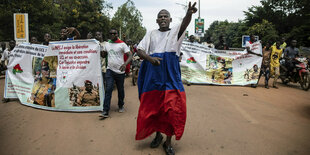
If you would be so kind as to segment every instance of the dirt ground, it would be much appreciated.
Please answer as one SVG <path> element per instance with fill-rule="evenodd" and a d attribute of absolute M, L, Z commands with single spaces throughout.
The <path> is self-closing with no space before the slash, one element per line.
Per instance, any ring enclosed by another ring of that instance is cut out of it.
<path fill-rule="evenodd" d="M 187 120 L 184 135 L 180 141 L 173 140 L 173 145 L 177 154 L 182 155 L 293 155 L 310 155 L 310 91 L 306 92 L 296 85 L 285 86 L 279 83 L 279 89 L 264 89 L 262 83 L 256 88 L 231 86 L 233 87 L 198 85 L 184 86 L 187 94 Z M 117 91 L 113 92 L 110 117 L 104 120 L 99 120 L 99 112 L 86 113 L 55 112 L 36 109 L 22 105 L 17 101 L 6 103 L 0 103 L 0 155 L 18 154 L 25 155 L 62 154 L 66 155 L 79 154 L 130 155 L 164 155 L 162 147 L 151 149 L 149 145 L 154 135 L 142 141 L 135 141 L 136 121 L 139 104 L 137 87 L 131 85 L 129 77 L 125 82 L 125 113 L 117 113 Z M 0 79 L 0 89 L 4 84 L 4 79 Z M 3 88 L 0 92 L 2 100 L 3 94 Z"/>

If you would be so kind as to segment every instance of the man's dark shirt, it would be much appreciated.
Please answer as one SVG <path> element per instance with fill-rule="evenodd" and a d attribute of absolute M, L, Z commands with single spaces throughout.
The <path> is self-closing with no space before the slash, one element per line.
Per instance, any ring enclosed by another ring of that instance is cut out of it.
<path fill-rule="evenodd" d="M 299 49 L 295 47 L 293 49 L 290 45 L 290 47 L 287 47 L 284 52 L 285 56 L 285 57 L 290 58 L 296 58 L 297 55 L 298 57 L 299 53 Z"/>

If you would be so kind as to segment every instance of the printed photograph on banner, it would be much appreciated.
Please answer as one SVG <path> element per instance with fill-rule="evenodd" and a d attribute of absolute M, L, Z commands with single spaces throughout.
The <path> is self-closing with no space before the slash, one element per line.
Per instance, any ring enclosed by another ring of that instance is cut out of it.
<path fill-rule="evenodd" d="M 89 80 L 85 80 L 84 82 L 84 86 L 77 86 L 74 84 L 73 83 L 71 88 L 68 88 L 69 96 L 71 106 L 78 107 L 98 106 L 100 106 L 99 87 L 99 83 L 95 84 L 93 84 L 93 82 Z"/>
<path fill-rule="evenodd" d="M 36 80 L 40 79 L 41 75 L 41 65 L 43 58 L 41 57 L 33 57 L 32 62 L 32 73 L 35 80 L 33 81 L 38 81 Z"/>
<path fill-rule="evenodd" d="M 27 101 L 30 103 L 40 105 L 42 106 L 55 107 L 55 96 L 54 92 L 56 89 L 56 81 L 57 61 L 57 56 L 48 56 L 50 57 L 45 57 L 44 59 L 36 57 L 33 57 L 32 62 L 33 74 L 34 78 L 34 82 L 30 97 Z"/>
<path fill-rule="evenodd" d="M 207 64 L 206 68 L 207 68 L 206 72 L 208 79 L 212 79 L 211 80 L 210 82 L 214 83 L 225 84 L 232 84 L 233 73 L 232 70 L 232 64 L 233 58 L 214 56 L 216 55 L 207 55 Z"/>
<path fill-rule="evenodd" d="M 260 66 L 259 68 L 257 64 L 254 64 L 252 68 L 249 68 L 244 71 L 244 76 L 243 76 L 246 81 L 257 80 L 259 76 L 260 70 Z"/>
<path fill-rule="evenodd" d="M 48 57 L 44 57 L 44 61 L 48 63 L 50 67 L 50 77 L 52 78 L 56 78 L 57 73 L 58 61 L 58 56 L 46 56 Z"/>

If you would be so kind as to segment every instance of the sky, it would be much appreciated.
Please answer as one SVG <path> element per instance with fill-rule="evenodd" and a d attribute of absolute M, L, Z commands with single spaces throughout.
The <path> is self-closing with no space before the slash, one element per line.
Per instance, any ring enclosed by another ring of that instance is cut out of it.
<path fill-rule="evenodd" d="M 248 8 L 252 6 L 260 6 L 260 0 L 200 0 L 200 17 L 204 19 L 205 23 L 204 28 L 206 30 L 212 22 L 217 20 L 220 21 L 228 20 L 230 22 L 236 22 L 245 18 L 243 11 L 247 11 Z M 154 29 L 158 29 L 158 26 L 156 22 L 157 14 L 161 9 L 165 9 L 169 11 L 171 15 L 172 19 L 171 27 L 177 24 L 181 23 L 182 19 L 185 15 L 185 11 L 184 7 L 179 4 L 188 5 L 189 0 L 132 0 L 135 4 L 136 8 L 140 11 L 143 17 L 143 21 L 142 23 L 145 28 L 149 31 Z M 107 0 L 107 2 L 112 3 L 113 9 L 110 16 L 113 16 L 119 6 L 126 2 L 128 0 Z M 192 20 L 190 24 L 187 29 L 190 35 L 194 33 L 194 19 L 198 17 L 198 10 L 197 13 L 192 15 Z M 196 7 L 198 8 L 198 0 L 191 0 L 192 4 L 197 1 Z"/>

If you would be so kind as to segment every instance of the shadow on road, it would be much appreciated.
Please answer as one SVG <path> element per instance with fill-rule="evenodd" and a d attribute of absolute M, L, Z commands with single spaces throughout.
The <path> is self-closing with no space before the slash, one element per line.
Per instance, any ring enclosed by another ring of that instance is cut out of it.
<path fill-rule="evenodd" d="M 301 88 L 300 84 L 296 83 L 290 83 L 286 84 L 280 83 L 282 87 L 292 88 L 301 90 L 305 91 Z"/>
<path fill-rule="evenodd" d="M 310 105 L 305 106 L 301 107 L 300 112 L 301 116 L 306 118 L 309 119 L 310 119 Z"/>

